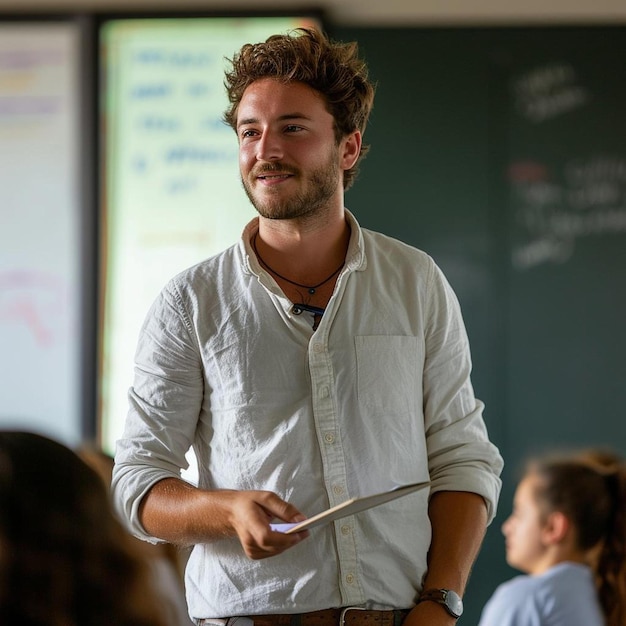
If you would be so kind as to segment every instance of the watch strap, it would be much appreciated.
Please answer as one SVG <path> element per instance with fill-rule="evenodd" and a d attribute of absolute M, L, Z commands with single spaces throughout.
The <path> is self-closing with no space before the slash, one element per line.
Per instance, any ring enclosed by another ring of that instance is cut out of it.
<path fill-rule="evenodd" d="M 420 595 L 417 602 L 418 604 L 424 601 L 432 601 L 442 605 L 449 614 L 455 618 L 459 618 L 463 612 L 463 604 L 459 595 L 455 592 L 453 590 L 440 588 L 432 588 L 423 591 Z"/>

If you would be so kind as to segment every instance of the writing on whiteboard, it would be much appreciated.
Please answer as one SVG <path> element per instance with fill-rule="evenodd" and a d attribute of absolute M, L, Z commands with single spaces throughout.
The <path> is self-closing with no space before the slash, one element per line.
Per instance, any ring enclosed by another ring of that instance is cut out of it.
<path fill-rule="evenodd" d="M 576 158 L 566 162 L 560 171 L 555 171 L 540 162 L 516 162 L 508 169 L 511 192 L 511 203 L 514 213 L 514 235 L 512 261 L 516 268 L 525 269 L 547 262 L 564 262 L 574 253 L 576 241 L 581 238 L 606 234 L 626 233 L 626 158 L 610 156 L 594 156 L 585 158 Z"/>
<path fill-rule="evenodd" d="M 40 49 L 31 49 L 23 47 L 0 49 L 0 122 L 3 126 L 3 130 L 8 131 L 5 125 L 14 124 L 22 117 L 33 118 L 55 117 L 61 112 L 64 105 L 64 94 L 59 92 L 58 87 L 48 76 L 51 72 L 58 72 L 67 61 L 63 50 L 52 46 L 46 46 Z"/>
<path fill-rule="evenodd" d="M 571 64 L 563 62 L 554 62 L 528 72 L 512 81 L 512 89 L 515 106 L 518 112 L 531 122 L 540 123 L 583 106 L 590 98 L 590 94 L 580 83 L 576 72 Z"/>
<path fill-rule="evenodd" d="M 205 68 L 215 62 L 211 54 L 203 50 L 195 50 L 167 49 L 151 46 L 138 50 L 133 57 L 133 62 L 139 65 L 178 68 L 190 67 L 195 68 Z"/>
<path fill-rule="evenodd" d="M 60 339 L 60 329 L 64 326 L 68 314 L 67 291 L 61 279 L 55 276 L 32 270 L 0 271 L 0 325 L 17 328 L 25 327 L 40 348 L 50 347 Z"/>
<path fill-rule="evenodd" d="M 218 181 L 231 176 L 236 183 L 238 156 L 236 137 L 221 118 L 226 101 L 223 85 L 222 53 L 208 40 L 192 41 L 174 41 L 159 47 L 149 43 L 134 48 L 126 58 L 127 63 L 122 82 L 111 81 L 119 90 L 116 96 L 129 124 L 118 136 L 114 154 L 124 160 L 120 171 L 125 171 L 127 188 L 134 196 L 151 205 L 169 205 L 172 201 L 203 205 L 213 196 Z"/>

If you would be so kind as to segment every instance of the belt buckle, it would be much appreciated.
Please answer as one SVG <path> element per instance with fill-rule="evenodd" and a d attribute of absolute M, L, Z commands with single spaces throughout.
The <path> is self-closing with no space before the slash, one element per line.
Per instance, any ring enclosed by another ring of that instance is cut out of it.
<path fill-rule="evenodd" d="M 346 607 L 342 609 L 340 614 L 339 621 L 339 626 L 345 626 L 345 617 L 347 612 L 354 610 L 358 611 L 362 611 L 366 609 L 363 607 L 353 606 L 349 606 L 351 607 Z"/>

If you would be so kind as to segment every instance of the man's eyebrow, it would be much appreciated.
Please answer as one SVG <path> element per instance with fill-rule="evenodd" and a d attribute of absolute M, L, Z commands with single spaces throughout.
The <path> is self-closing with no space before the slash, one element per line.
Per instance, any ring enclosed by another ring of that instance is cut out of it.
<path fill-rule="evenodd" d="M 278 117 L 276 121 L 301 120 L 310 120 L 310 117 L 302 113 L 296 112 L 284 114 Z M 251 118 L 253 117 L 240 120 L 237 125 L 238 127 L 250 124 L 255 124 L 259 122 L 259 118 Z"/>

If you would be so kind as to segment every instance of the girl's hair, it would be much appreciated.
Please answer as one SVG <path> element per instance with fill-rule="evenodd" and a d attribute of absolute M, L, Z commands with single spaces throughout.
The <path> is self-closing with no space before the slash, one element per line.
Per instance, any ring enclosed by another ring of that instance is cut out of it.
<path fill-rule="evenodd" d="M 4 586 L 0 596 L 0 623 L 27 626 L 43 624 L 54 626 L 106 625 L 135 626 L 164 626 L 159 600 L 154 596 L 147 564 L 134 552 L 128 533 L 114 515 L 106 488 L 100 477 L 71 450 L 58 442 L 34 433 L 0 431 L 0 551 L 0 580 Z"/>
<path fill-rule="evenodd" d="M 337 143 L 344 137 L 356 130 L 364 133 L 373 104 L 374 87 L 368 79 L 368 71 L 365 62 L 358 57 L 357 43 L 342 43 L 332 42 L 318 30 L 299 28 L 288 34 L 271 36 L 263 43 L 244 45 L 230 61 L 233 68 L 225 73 L 225 84 L 230 104 L 224 115 L 224 121 L 236 131 L 238 106 L 246 88 L 255 81 L 264 78 L 273 78 L 285 82 L 297 81 L 310 86 L 324 97 L 328 110 L 334 118 L 334 130 Z M 357 175 L 359 162 L 370 148 L 363 142 L 357 163 L 349 170 L 344 171 L 344 188 L 348 190 Z"/>
<path fill-rule="evenodd" d="M 600 450 L 589 450 L 573 456 L 563 457 L 550 457 L 529 463 L 528 471 L 539 478 L 535 492 L 535 496 L 544 516 L 555 510 L 565 514 L 574 526 L 579 549 L 594 555 L 592 561 L 599 598 L 607 619 L 607 626 L 624 626 L 626 622 L 626 469 L 622 460 L 610 451 Z"/>

